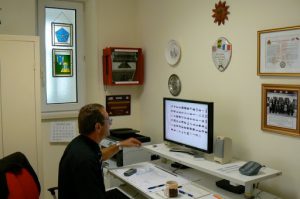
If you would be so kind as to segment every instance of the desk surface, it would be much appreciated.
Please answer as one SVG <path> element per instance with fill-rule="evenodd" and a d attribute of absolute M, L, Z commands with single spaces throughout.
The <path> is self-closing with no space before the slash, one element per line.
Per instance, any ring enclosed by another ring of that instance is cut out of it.
<path fill-rule="evenodd" d="M 281 171 L 275 170 L 268 167 L 264 167 L 260 170 L 258 174 L 254 176 L 246 176 L 239 173 L 238 168 L 242 166 L 246 162 L 238 160 L 234 160 L 230 163 L 229 163 L 223 165 L 212 161 L 207 160 L 203 158 L 195 158 L 191 155 L 182 153 L 174 152 L 169 152 L 169 147 L 164 144 L 156 144 L 152 145 L 144 146 L 145 149 L 150 151 L 150 152 L 161 156 L 188 166 L 195 169 L 212 175 L 221 178 L 229 180 L 230 182 L 246 186 L 248 186 L 276 176 L 281 175 Z"/>
<path fill-rule="evenodd" d="M 208 194 L 202 196 L 204 197 L 198 197 L 202 199 L 202 198 L 208 197 L 212 194 L 217 194 L 223 197 L 221 199 L 242 199 L 244 198 L 243 194 L 234 194 L 217 187 L 216 188 L 215 182 L 220 179 L 216 177 L 200 171 L 190 168 L 191 169 L 176 170 L 177 179 L 171 179 L 167 177 L 164 181 L 165 182 L 169 180 L 178 180 L 180 185 L 191 183 L 196 186 L 200 188 L 200 191 L 204 190 L 208 192 Z M 155 177 L 141 178 L 138 182 L 137 178 L 133 177 L 129 178 L 124 176 L 123 172 L 130 168 L 142 168 L 146 166 L 152 165 L 157 166 L 161 169 L 161 172 L 167 172 L 162 176 L 171 176 L 168 174 L 173 173 L 174 176 L 174 168 L 170 168 L 170 164 L 161 162 L 162 161 L 157 161 L 153 163 L 140 163 L 116 169 L 110 170 L 110 174 L 111 173 L 118 178 L 135 188 L 147 198 L 160 199 L 165 198 L 163 195 L 163 187 L 156 189 L 152 192 L 146 191 L 142 184 L 149 183 L 147 182 L 157 184 L 157 182 L 152 182 L 152 179 L 156 179 Z M 270 199 L 279 199 L 277 197 L 265 192 L 260 192 L 260 190 L 255 190 L 254 195 L 259 194 L 259 198 Z M 186 196 L 182 195 L 178 195 L 180 199 L 191 199 L 191 197 Z M 212 196 L 209 198 L 213 198 Z"/>
<path fill-rule="evenodd" d="M 156 162 L 155 164 L 148 162 L 141 163 L 135 164 L 121 168 L 109 170 L 112 174 L 134 187 L 142 193 L 147 197 L 156 199 L 167 198 L 164 194 L 165 185 L 166 181 L 176 181 L 180 188 L 181 193 L 179 193 L 178 198 L 183 199 L 199 198 L 208 197 L 211 195 L 211 191 L 208 189 L 203 187 L 196 183 L 192 182 L 188 179 L 184 177 L 169 170 L 165 164 L 159 164 Z M 137 168 L 137 173 L 132 175 L 128 177 L 123 175 L 123 173 L 130 168 Z M 199 180 L 199 176 L 196 176 L 197 180 Z M 191 174 L 195 176 L 195 173 Z M 218 199 L 213 197 L 211 198 Z"/>

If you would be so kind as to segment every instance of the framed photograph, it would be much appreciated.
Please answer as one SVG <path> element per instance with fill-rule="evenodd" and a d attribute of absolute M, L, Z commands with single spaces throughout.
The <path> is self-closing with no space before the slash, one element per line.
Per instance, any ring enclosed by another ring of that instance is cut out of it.
<path fill-rule="evenodd" d="M 257 75 L 282 76 L 300 76 L 300 26 L 294 26 L 292 27 L 279 28 L 275 29 L 263 30 L 257 32 L 258 53 L 257 58 Z"/>
<path fill-rule="evenodd" d="M 52 45 L 55 46 L 61 46 L 72 47 L 73 45 L 73 26 L 72 24 L 60 23 L 56 23 L 52 22 L 51 24 L 52 34 Z"/>
<path fill-rule="evenodd" d="M 270 84 L 262 84 L 262 122 L 261 126 L 262 130 L 274 132 L 284 134 L 296 136 L 300 136 L 299 125 L 299 101 L 300 85 L 292 85 Z"/>
<path fill-rule="evenodd" d="M 53 49 L 52 52 L 52 69 L 53 77 L 69 77 L 73 76 L 73 61 L 72 63 L 73 57 L 73 53 L 72 49 Z"/>

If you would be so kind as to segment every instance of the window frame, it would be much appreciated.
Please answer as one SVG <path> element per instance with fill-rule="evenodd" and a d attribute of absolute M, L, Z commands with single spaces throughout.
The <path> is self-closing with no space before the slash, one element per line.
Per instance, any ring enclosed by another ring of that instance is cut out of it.
<path fill-rule="evenodd" d="M 39 10 L 39 19 L 38 23 L 41 49 L 40 56 L 41 54 L 41 83 L 42 81 L 41 90 L 41 101 L 42 119 L 67 118 L 77 117 L 78 111 L 85 103 L 85 72 L 84 49 L 84 6 L 82 2 L 61 2 L 49 0 L 42 1 L 44 2 L 39 1 L 38 12 Z M 45 7 L 53 8 L 68 9 L 76 9 L 76 30 L 77 34 L 76 39 L 77 53 L 77 99 L 78 99 L 77 103 L 47 104 L 46 85 L 46 68 L 45 45 Z"/>

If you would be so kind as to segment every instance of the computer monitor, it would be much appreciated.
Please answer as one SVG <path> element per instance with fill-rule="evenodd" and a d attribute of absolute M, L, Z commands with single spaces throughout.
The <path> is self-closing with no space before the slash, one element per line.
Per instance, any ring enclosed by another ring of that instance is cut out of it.
<path fill-rule="evenodd" d="M 187 152 L 193 154 L 198 151 L 209 153 L 213 153 L 213 102 L 207 102 L 173 98 L 164 98 L 163 101 L 164 134 L 164 140 L 182 146 L 178 148 L 171 148 L 171 151 Z M 185 149 L 191 149 L 189 150 L 183 150 Z"/>

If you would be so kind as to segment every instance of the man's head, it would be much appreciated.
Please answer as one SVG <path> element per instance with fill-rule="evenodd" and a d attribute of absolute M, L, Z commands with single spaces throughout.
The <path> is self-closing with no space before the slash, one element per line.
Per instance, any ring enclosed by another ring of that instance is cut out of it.
<path fill-rule="evenodd" d="M 95 141 L 99 142 L 105 137 L 109 134 L 109 118 L 104 106 L 103 106 L 99 104 L 90 104 L 83 106 L 80 110 L 78 117 L 78 122 L 79 132 L 80 134 L 95 138 Z"/>

